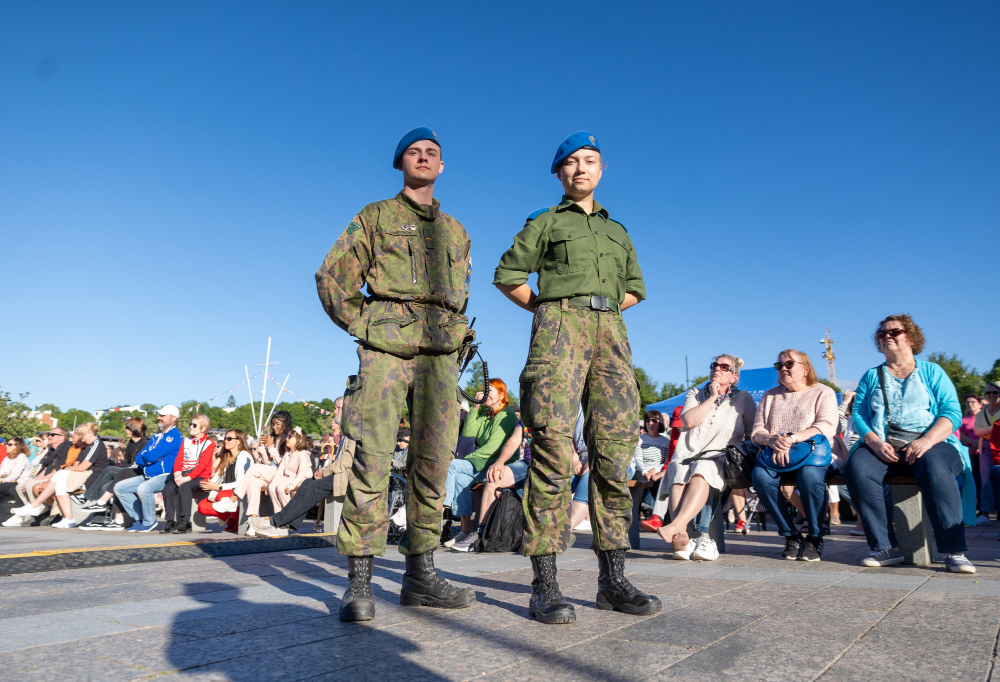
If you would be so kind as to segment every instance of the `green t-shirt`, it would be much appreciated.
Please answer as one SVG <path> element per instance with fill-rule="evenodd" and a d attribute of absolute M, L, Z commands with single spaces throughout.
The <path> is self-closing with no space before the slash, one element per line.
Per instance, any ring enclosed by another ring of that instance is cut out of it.
<path fill-rule="evenodd" d="M 501 410 L 491 418 L 486 407 L 480 407 L 470 412 L 466 419 L 462 436 L 475 438 L 477 448 L 464 458 L 474 466 L 477 472 L 481 471 L 494 462 L 501 452 L 505 443 L 517 426 L 518 419 L 513 409 L 508 406 Z"/>

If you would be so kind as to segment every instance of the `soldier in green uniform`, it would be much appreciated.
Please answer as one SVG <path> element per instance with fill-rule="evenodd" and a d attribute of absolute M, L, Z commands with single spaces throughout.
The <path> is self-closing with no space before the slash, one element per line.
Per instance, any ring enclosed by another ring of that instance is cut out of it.
<path fill-rule="evenodd" d="M 407 526 L 398 548 L 405 558 L 400 604 L 463 608 L 476 601 L 473 590 L 454 588 L 434 571 L 433 555 L 440 533 L 447 471 L 458 434 L 457 374 L 459 350 L 468 334 L 467 306 L 471 273 L 470 238 L 460 222 L 440 211 L 438 200 L 433 198 L 434 184 L 443 167 L 440 144 L 432 130 L 418 127 L 399 140 L 392 165 L 403 172 L 403 190 L 393 198 L 367 205 L 349 222 L 316 274 L 317 289 L 325 311 L 336 325 L 358 339 L 359 374 L 349 377 L 341 421 L 344 435 L 357 443 L 338 535 L 338 552 L 349 557 L 349 583 L 340 607 L 341 621 L 372 620 L 376 611 L 371 586 L 373 556 L 384 556 L 388 526 L 388 485 L 395 440 L 404 400 L 409 408 L 412 435 L 407 464 L 408 491 Z M 360 290 L 367 284 L 367 297 Z"/>
<path fill-rule="evenodd" d="M 599 144 L 593 135 L 583 131 L 570 136 L 558 149 L 550 170 L 563 184 L 564 196 L 559 205 L 532 213 L 496 269 L 494 283 L 512 302 L 534 314 L 528 359 L 520 378 L 522 421 L 533 433 L 531 466 L 524 490 L 525 534 L 521 552 L 531 558 L 534 574 L 528 613 L 544 623 L 574 623 L 573 607 L 563 599 L 556 578 L 556 554 L 563 552 L 569 542 L 572 464 L 572 438 L 579 404 L 583 406 L 590 467 L 589 500 L 594 549 L 599 559 L 597 606 L 642 616 L 660 611 L 661 602 L 654 596 L 639 592 L 623 575 L 632 505 L 627 479 L 628 468 L 638 437 L 639 395 L 622 311 L 645 298 L 645 289 L 636 253 L 627 231 L 593 197 L 603 169 Z M 531 273 L 538 273 L 538 295 L 526 284 Z"/>

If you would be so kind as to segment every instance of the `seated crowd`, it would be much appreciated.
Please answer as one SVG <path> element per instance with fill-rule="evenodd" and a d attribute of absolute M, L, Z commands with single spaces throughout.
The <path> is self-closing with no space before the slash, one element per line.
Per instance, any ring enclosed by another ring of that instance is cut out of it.
<path fill-rule="evenodd" d="M 831 522 L 839 523 L 839 500 L 843 496 L 857 512 L 870 553 L 861 563 L 874 568 L 903 562 L 892 519 L 891 477 L 912 476 L 921 490 L 937 547 L 950 571 L 975 573 L 967 558 L 961 486 L 970 462 L 964 445 L 976 446 L 976 480 L 993 479 L 1000 490 L 1000 463 L 980 467 L 979 453 L 1000 411 L 1000 385 L 987 386 L 985 407 L 978 396 L 965 397 L 970 411 L 979 406 L 965 425 L 954 385 L 939 365 L 916 359 L 925 344 L 922 331 L 908 315 L 892 315 L 879 322 L 872 341 L 886 360 L 864 374 L 855 393 L 848 391 L 839 407 L 835 391 L 819 381 L 808 355 L 795 349 L 781 350 L 775 363 L 779 385 L 765 392 L 758 403 L 738 385 L 743 359 L 726 353 L 714 358 L 707 383 L 689 390 L 668 421 L 658 410 L 646 412 L 628 475 L 640 483 L 652 512 L 642 528 L 656 531 L 672 548 L 675 559 L 711 561 L 720 557 L 710 529 L 730 495 L 739 533 L 747 533 L 747 511 L 766 509 L 784 542 L 784 560 L 821 561 Z M 115 466 L 91 421 L 69 432 L 61 427 L 30 442 L 12 438 L 0 467 L 0 502 L 21 500 L 4 526 L 22 525 L 47 512 L 60 518 L 53 527 L 75 528 L 73 503 L 95 515 L 81 528 L 149 532 L 158 528 L 156 496 L 162 494 L 165 533 L 190 533 L 193 511 L 218 518 L 228 532 L 238 532 L 242 508 L 247 534 L 278 538 L 299 527 L 308 514 L 330 496 L 343 496 L 353 459 L 353 444 L 336 430 L 316 447 L 285 411 L 273 414 L 269 431 L 255 443 L 241 430 L 228 430 L 219 446 L 209 437 L 210 419 L 201 413 L 191 417 L 186 438 L 177 427 L 180 411 L 169 404 L 157 412 L 158 432 L 150 438 L 141 419 L 126 422 L 128 439 Z M 530 468 L 530 434 L 510 404 L 506 383 L 495 377 L 463 412 L 459 438 L 444 487 L 444 526 L 460 519 L 460 534 L 443 533 L 442 542 L 456 551 L 475 551 L 482 541 L 489 509 L 504 489 L 520 489 Z M 586 528 L 590 513 L 588 448 L 581 405 L 573 438 L 571 528 Z M 724 464 L 727 447 L 740 444 L 758 451 L 750 489 L 729 490 Z M 410 431 L 401 428 L 393 461 L 406 470 Z M 482 503 L 473 510 L 473 490 L 482 489 Z M 827 485 L 832 477 L 843 478 L 847 486 Z"/>

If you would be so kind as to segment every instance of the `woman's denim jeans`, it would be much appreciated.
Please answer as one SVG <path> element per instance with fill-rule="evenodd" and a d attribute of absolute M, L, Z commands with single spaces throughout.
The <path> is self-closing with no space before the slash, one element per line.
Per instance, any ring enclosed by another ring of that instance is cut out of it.
<path fill-rule="evenodd" d="M 891 487 L 883 484 L 886 477 L 912 475 L 916 480 L 931 522 L 938 551 L 943 554 L 962 553 L 966 551 L 962 498 L 957 478 L 963 474 L 964 467 L 960 454 L 953 446 L 942 442 L 932 447 L 911 466 L 904 461 L 888 464 L 879 459 L 865 443 L 860 444 L 849 457 L 846 467 L 845 477 L 854 502 L 860 514 L 869 547 L 875 552 L 899 546 L 891 522 L 892 514 Z"/>
<path fill-rule="evenodd" d="M 143 475 L 121 481 L 115 485 L 114 491 L 123 509 L 145 526 L 153 525 L 157 522 L 155 512 L 155 495 L 163 489 L 169 474 L 163 474 L 147 479 Z"/>
<path fill-rule="evenodd" d="M 796 484 L 806 515 L 810 535 L 818 537 L 824 534 L 821 529 L 820 518 L 827 503 L 825 476 L 830 468 L 806 465 L 792 472 L 796 478 Z M 768 469 L 759 464 L 752 471 L 753 484 L 758 496 L 764 499 L 765 508 L 774 517 L 781 536 L 786 537 L 797 535 L 798 531 L 794 526 L 786 501 L 780 490 L 782 473 Z"/>
<path fill-rule="evenodd" d="M 477 473 L 472 463 L 464 459 L 454 459 L 449 466 L 446 481 L 446 494 L 444 506 L 452 508 L 455 515 L 460 516 L 469 516 L 473 515 L 472 504 L 472 485 L 477 481 L 485 481 L 488 467 Z"/>

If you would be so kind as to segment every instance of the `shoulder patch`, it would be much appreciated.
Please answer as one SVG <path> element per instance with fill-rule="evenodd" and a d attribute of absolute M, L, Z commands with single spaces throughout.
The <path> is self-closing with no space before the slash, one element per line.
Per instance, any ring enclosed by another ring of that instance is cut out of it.
<path fill-rule="evenodd" d="M 527 217 L 526 222 L 532 221 L 540 215 L 551 210 L 550 208 L 543 208 L 532 213 Z"/>
<path fill-rule="evenodd" d="M 347 229 L 347 234 L 350 234 L 358 230 L 362 229 L 362 225 L 356 222 L 351 222 Z"/>
<path fill-rule="evenodd" d="M 608 218 L 612 222 L 614 222 L 620 226 L 627 234 L 628 232 L 627 228 L 623 225 L 623 224 L 616 220 Z"/>

